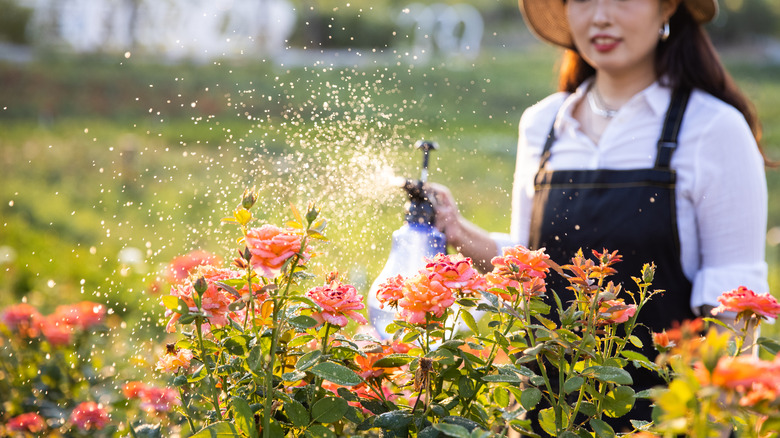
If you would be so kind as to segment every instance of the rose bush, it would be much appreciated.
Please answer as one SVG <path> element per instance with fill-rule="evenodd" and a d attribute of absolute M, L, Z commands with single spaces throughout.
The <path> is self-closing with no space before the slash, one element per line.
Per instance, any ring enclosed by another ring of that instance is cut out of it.
<path fill-rule="evenodd" d="M 313 204 L 302 214 L 292 206 L 293 219 L 283 227 L 255 224 L 251 210 L 257 195 L 249 189 L 226 222 L 239 226 L 238 256 L 225 267 L 221 258 L 200 252 L 174 259 L 169 269 L 170 292 L 161 297 L 163 323 L 172 338 L 138 374 L 158 371 L 160 383 L 150 378 L 114 379 L 110 385 L 100 381 L 91 350 L 105 325 L 106 307 L 88 302 L 57 307 L 48 316 L 24 302 L 8 308 L 0 315 L 3 374 L 13 379 L 0 379 L 0 395 L 3 405 L 1 434 L 68 436 L 315 437 L 368 436 L 436 438 L 505 436 L 512 432 L 527 436 L 589 437 L 686 435 L 704 438 L 734 428 L 743 436 L 769 436 L 780 427 L 780 344 L 757 335 L 759 323 L 780 313 L 780 306 L 772 296 L 740 288 L 724 293 L 714 313 L 730 312 L 738 318 L 733 327 L 711 317 L 688 321 L 650 337 L 660 355 L 653 360 L 641 354 L 637 318 L 646 302 L 657 293 L 651 286 L 655 267 L 647 264 L 635 279 L 635 288 L 609 282 L 622 257 L 615 251 L 580 252 L 560 265 L 540 249 L 508 248 L 492 261 L 493 269 L 482 276 L 469 259 L 459 254 L 436 255 L 415 275 L 390 277 L 377 291 L 381 304 L 397 311 L 389 342 L 377 339 L 364 316 L 364 300 L 355 286 L 334 271 L 319 277 L 309 272 L 312 240 L 324 242 L 326 224 Z M 631 431 L 615 432 L 612 420 L 628 415 L 635 401 L 649 397 L 657 404 L 652 423 L 633 421 Z M 634 391 L 631 371 L 638 367 L 661 375 L 669 384 L 650 391 Z M 576 299 L 564 304 L 546 284 L 550 275 L 564 276 Z M 773 358 L 764 360 L 750 353 L 758 347 Z M 60 370 L 62 379 L 53 382 L 54 370 Z"/>

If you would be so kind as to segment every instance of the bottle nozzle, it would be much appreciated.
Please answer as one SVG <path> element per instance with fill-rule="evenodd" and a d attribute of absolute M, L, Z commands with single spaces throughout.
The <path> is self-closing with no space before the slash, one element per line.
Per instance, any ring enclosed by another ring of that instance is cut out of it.
<path fill-rule="evenodd" d="M 437 143 L 425 140 L 420 140 L 416 142 L 415 147 L 423 151 L 423 159 L 420 179 L 423 183 L 427 182 L 428 173 L 429 157 L 429 151 L 438 149 Z"/>

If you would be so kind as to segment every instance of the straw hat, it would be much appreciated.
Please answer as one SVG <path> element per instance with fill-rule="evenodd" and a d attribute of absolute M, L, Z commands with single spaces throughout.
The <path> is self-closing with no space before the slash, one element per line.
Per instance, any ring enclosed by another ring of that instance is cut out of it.
<path fill-rule="evenodd" d="M 566 48 L 574 48 L 573 40 L 570 33 L 563 0 L 519 0 L 519 7 L 527 25 L 534 34 L 541 39 Z M 716 15 L 718 11 L 717 0 L 682 0 L 682 4 L 686 6 L 694 19 L 701 24 L 711 21 Z"/>

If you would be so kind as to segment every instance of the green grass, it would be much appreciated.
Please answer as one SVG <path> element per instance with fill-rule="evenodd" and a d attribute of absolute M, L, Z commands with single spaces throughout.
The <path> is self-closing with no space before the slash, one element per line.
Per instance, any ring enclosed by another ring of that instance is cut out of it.
<path fill-rule="evenodd" d="M 152 327 L 147 314 L 161 315 L 154 298 L 144 292 L 162 265 L 175 256 L 201 246 L 232 259 L 237 231 L 218 222 L 235 206 L 244 187 L 255 184 L 264 192 L 256 211 L 261 220 L 281 225 L 289 216 L 289 202 L 303 208 L 309 200 L 317 200 L 329 222 L 330 243 L 317 248 L 323 254 L 312 268 L 319 274 L 338 268 L 364 289 L 378 272 L 389 250 L 390 233 L 401 224 L 403 194 L 391 184 L 391 176 L 418 177 L 420 157 L 411 145 L 421 137 L 439 142 L 441 149 L 434 153 L 430 179 L 450 186 L 465 215 L 488 230 L 506 230 L 509 226 L 509 206 L 517 125 L 522 110 L 553 91 L 556 50 L 536 47 L 522 51 L 490 51 L 475 63 L 438 61 L 426 66 L 399 65 L 361 68 L 276 68 L 267 63 L 164 66 L 113 59 L 57 59 L 29 66 L 0 65 L 0 166 L 1 224 L 0 244 L 15 248 L 16 261 L 4 264 L 0 280 L 0 306 L 26 298 L 49 308 L 64 300 L 97 299 L 109 303 L 117 314 Z M 780 158 L 780 90 L 780 67 L 736 62 L 730 65 L 736 78 L 756 104 L 764 125 L 764 146 L 771 157 Z M 143 250 L 146 264 L 124 267 L 116 256 L 126 245 Z M 780 249 L 768 248 L 773 292 L 780 289 Z M 767 172 L 771 198 L 780 193 L 780 171 Z M 769 226 L 780 226 L 780 206 L 770 203 Z M 768 327 L 764 332 L 777 336 L 775 327 Z"/>

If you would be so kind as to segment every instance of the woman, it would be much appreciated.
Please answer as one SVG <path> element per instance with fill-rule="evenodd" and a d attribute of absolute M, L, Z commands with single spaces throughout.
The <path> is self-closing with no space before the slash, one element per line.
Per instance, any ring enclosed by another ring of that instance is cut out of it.
<path fill-rule="evenodd" d="M 564 264 L 578 250 L 618 250 L 624 259 L 614 280 L 633 290 L 637 287 L 629 277 L 638 275 L 644 263 L 654 262 L 657 267 L 653 287 L 667 291 L 644 307 L 639 319 L 651 330 L 660 331 L 677 322 L 703 314 L 709 316 L 706 307 L 718 305 L 716 298 L 724 291 L 743 285 L 757 291 L 768 291 L 766 263 L 764 259 L 767 206 L 764 160 L 757 144 L 759 125 L 747 99 L 741 94 L 721 64 L 702 26 L 717 14 L 717 0 L 519 0 L 527 25 L 541 39 L 567 49 L 561 66 L 559 91 L 526 110 L 521 118 L 512 208 L 512 235 L 489 234 L 462 218 L 448 189 L 437 185 L 431 189 L 438 202 L 437 223 L 451 245 L 488 270 L 490 260 L 502 247 L 521 243 L 533 249 L 544 247 L 553 260 Z M 635 384 L 640 390 L 658 383 L 650 376 L 635 376 Z M 637 406 L 629 417 L 649 420 L 649 405 Z M 558 294 L 565 293 L 563 286 L 552 284 Z"/>

